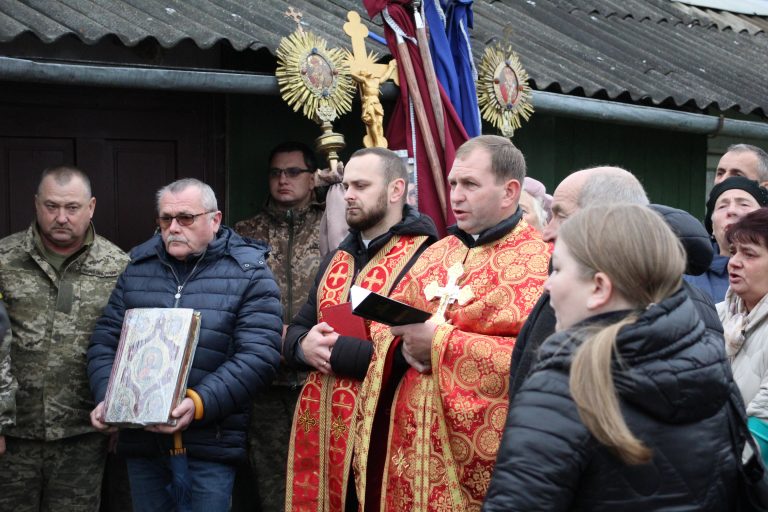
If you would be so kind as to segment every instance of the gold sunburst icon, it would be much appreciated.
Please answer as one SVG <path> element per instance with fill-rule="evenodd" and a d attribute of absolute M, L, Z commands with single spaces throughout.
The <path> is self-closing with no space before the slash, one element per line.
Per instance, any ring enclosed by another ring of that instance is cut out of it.
<path fill-rule="evenodd" d="M 531 101 L 532 96 L 529 84 L 529 76 L 521 64 L 518 56 L 510 46 L 506 48 L 497 45 L 486 48 L 482 59 L 478 67 L 478 80 L 477 84 L 478 102 L 482 117 L 499 129 L 503 136 L 512 138 L 515 129 L 521 127 L 521 118 L 527 121 L 533 112 Z"/>
<path fill-rule="evenodd" d="M 342 49 L 328 49 L 326 40 L 309 31 L 296 31 L 283 39 L 276 52 L 278 60 L 276 75 L 282 97 L 294 111 L 302 111 L 303 115 L 316 121 L 332 121 L 338 116 L 351 110 L 354 87 Z"/>

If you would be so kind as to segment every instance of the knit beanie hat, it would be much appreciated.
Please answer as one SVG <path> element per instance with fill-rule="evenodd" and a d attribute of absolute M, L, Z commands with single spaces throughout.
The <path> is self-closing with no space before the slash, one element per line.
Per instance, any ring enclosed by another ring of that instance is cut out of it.
<path fill-rule="evenodd" d="M 768 190 L 760 186 L 758 182 L 741 176 L 734 176 L 726 179 L 713 187 L 706 205 L 705 224 L 707 232 L 711 235 L 713 231 L 712 221 L 711 219 L 717 199 L 726 191 L 734 189 L 739 189 L 751 194 L 761 207 L 768 206 Z"/>

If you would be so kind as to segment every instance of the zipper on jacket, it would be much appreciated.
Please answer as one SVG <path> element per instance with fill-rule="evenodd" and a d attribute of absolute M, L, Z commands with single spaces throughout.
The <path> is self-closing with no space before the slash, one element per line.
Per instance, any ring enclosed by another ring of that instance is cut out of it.
<path fill-rule="evenodd" d="M 182 295 L 182 291 L 186 284 L 190 280 L 198 266 L 205 256 L 205 252 L 204 251 L 195 264 L 193 268 L 189 273 L 183 283 L 179 284 L 179 279 L 171 263 L 164 262 L 168 267 L 171 271 L 173 275 L 177 285 L 177 291 L 174 297 L 175 300 L 173 308 L 177 308 L 179 304 Z"/>

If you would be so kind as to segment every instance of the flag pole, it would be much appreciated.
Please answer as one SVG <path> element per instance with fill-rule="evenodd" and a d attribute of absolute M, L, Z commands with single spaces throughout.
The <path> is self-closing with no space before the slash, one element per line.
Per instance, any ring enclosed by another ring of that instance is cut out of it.
<path fill-rule="evenodd" d="M 409 96 L 413 103 L 416 116 L 424 141 L 431 172 L 434 180 L 437 195 L 444 221 L 447 221 L 447 204 L 445 194 L 444 177 L 441 169 L 438 155 L 435 146 L 435 142 L 430 129 L 423 101 L 419 92 L 419 89 L 405 39 L 399 34 L 397 34 L 397 40 L 398 56 L 403 68 L 409 92 Z"/>
<path fill-rule="evenodd" d="M 419 11 L 419 6 L 422 2 L 414 2 L 414 16 L 418 45 L 424 68 L 427 85 L 441 144 L 441 149 L 445 151 L 445 121 L 443 107 L 440 95 L 435 69 L 430 50 L 424 19 Z"/>

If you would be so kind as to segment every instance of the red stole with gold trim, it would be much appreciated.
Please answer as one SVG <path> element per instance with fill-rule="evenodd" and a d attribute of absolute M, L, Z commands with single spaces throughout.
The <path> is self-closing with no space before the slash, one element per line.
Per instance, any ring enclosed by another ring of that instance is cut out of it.
<path fill-rule="evenodd" d="M 410 368 L 398 384 L 389 382 L 387 370 L 399 342 L 393 338 L 387 327 L 373 322 L 370 328 L 375 350 L 369 371 L 361 387 L 355 419 L 355 475 L 358 495 L 364 510 L 405 511 L 479 511 L 488 486 L 506 417 L 510 361 L 515 339 L 528 314 L 542 292 L 547 275 L 550 248 L 526 223 L 520 222 L 507 236 L 486 245 L 468 248 L 456 237 L 447 237 L 425 251 L 390 296 L 426 311 L 436 311 L 439 300 L 427 300 L 424 291 L 432 282 L 444 286 L 449 279 L 448 269 L 460 262 L 464 271 L 455 284 L 460 288 L 469 287 L 473 297 L 463 304 L 457 301 L 449 305 L 445 315 L 448 323 L 437 326 L 432 342 L 431 373 L 421 374 Z M 375 427 L 382 410 L 391 407 L 392 413 L 388 427 L 381 433 Z M 396 385 L 396 390 L 391 403 L 386 403 L 387 388 Z M 378 466 L 384 474 L 367 474 Z M 376 450 L 382 443 L 387 443 L 386 450 Z M 375 488 L 366 489 L 369 480 Z"/>
<path fill-rule="evenodd" d="M 344 508 L 352 455 L 350 432 L 360 381 L 353 379 L 312 371 L 309 375 L 303 388 L 295 411 L 288 457 L 285 511 L 318 512 L 343 512 Z M 344 251 L 336 251 L 322 278 L 317 293 L 318 322 L 322 322 L 322 312 L 324 308 L 347 302 L 351 285 L 355 284 L 384 295 L 388 295 L 403 269 L 427 240 L 427 236 L 393 236 L 391 240 L 371 259 L 354 280 L 355 269 L 353 256 Z"/>

